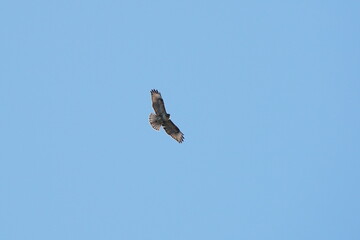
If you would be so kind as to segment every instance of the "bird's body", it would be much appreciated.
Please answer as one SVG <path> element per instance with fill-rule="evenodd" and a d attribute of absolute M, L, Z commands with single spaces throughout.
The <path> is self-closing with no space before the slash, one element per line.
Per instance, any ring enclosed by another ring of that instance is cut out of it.
<path fill-rule="evenodd" d="M 152 105 L 154 109 L 155 113 L 151 113 L 149 117 L 149 121 L 151 125 L 155 130 L 159 130 L 162 125 L 163 127 L 167 134 L 168 134 L 173 138 L 180 143 L 182 143 L 184 139 L 184 135 L 183 134 L 179 129 L 170 119 L 170 114 L 167 113 L 165 107 L 164 102 L 159 91 L 158 93 L 158 91 L 154 89 L 152 90 L 151 91 Z"/>

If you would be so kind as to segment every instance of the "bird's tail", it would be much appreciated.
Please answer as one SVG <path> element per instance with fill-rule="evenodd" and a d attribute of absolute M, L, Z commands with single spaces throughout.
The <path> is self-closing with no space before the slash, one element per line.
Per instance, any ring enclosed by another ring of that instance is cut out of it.
<path fill-rule="evenodd" d="M 157 115 L 153 113 L 152 112 L 149 116 L 149 121 L 151 125 L 155 130 L 159 130 L 161 126 L 161 122 L 160 124 L 159 121 L 157 119 Z"/>

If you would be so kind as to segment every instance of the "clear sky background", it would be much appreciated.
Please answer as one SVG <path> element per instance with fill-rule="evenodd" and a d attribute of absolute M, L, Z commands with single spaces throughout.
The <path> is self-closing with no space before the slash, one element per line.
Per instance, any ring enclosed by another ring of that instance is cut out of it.
<path fill-rule="evenodd" d="M 277 239 L 360 239 L 360 3 L 355 1 L 112 1 L 1 1 L 0 13 L 0 240 L 34 239 L 38 240 L 93 239 L 155 240 L 242 239 L 252 240 Z M 152 111 L 149 91 L 154 88 L 161 92 L 168 111 L 185 136 L 185 143 L 179 144 L 163 131 L 157 132 L 148 124 L 148 115 Z"/>

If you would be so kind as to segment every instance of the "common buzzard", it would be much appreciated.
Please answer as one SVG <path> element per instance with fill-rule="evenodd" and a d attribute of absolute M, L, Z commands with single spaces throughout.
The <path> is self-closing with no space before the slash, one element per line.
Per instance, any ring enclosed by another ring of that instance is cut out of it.
<path fill-rule="evenodd" d="M 170 114 L 167 113 L 165 109 L 164 102 L 161 96 L 160 92 L 157 92 L 159 91 L 154 89 L 150 91 L 151 93 L 152 105 L 155 111 L 155 114 L 151 113 L 149 117 L 149 121 L 151 125 L 155 130 L 159 130 L 162 125 L 163 127 L 167 134 L 168 134 L 173 138 L 181 144 L 184 140 L 184 135 L 179 129 L 170 119 Z"/>

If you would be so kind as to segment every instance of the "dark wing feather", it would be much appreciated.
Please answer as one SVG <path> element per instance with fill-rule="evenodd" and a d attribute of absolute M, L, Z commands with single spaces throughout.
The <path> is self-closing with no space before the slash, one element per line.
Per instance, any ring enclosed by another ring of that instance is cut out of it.
<path fill-rule="evenodd" d="M 152 91 L 151 89 L 152 105 L 156 114 L 158 115 L 162 115 L 164 112 L 166 115 L 166 112 L 163 99 L 162 98 L 160 92 L 156 91 L 158 90 L 153 89 Z"/>
<path fill-rule="evenodd" d="M 173 138 L 180 143 L 182 143 L 184 140 L 184 136 L 183 134 L 175 124 L 170 120 L 163 122 L 163 127 L 167 134 L 168 134 Z"/>

